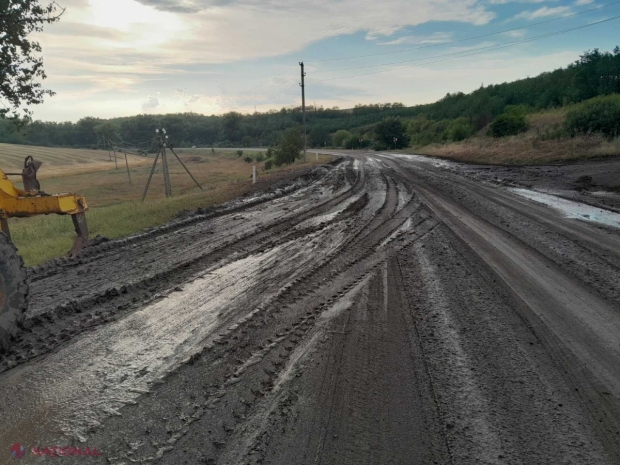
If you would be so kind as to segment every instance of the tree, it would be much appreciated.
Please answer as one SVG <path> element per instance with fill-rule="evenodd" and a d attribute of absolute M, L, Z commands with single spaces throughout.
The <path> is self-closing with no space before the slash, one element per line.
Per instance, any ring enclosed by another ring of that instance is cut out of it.
<path fill-rule="evenodd" d="M 221 123 L 222 137 L 220 137 L 224 140 L 236 141 L 240 140 L 240 131 L 242 116 L 241 114 L 233 111 L 225 114 L 222 117 Z"/>
<path fill-rule="evenodd" d="M 92 145 L 96 145 L 98 140 L 98 134 L 96 133 L 96 129 L 103 121 L 97 118 L 90 117 L 86 117 L 79 120 L 75 125 L 77 137 L 75 138 L 76 145 L 83 146 Z"/>
<path fill-rule="evenodd" d="M 607 96 L 600 96 L 586 101 L 576 105 L 568 111 L 565 123 L 565 127 L 571 135 L 594 133 L 600 133 L 608 137 L 617 137 L 620 133 L 620 95 L 616 94 Z"/>
<path fill-rule="evenodd" d="M 275 166 L 280 166 L 284 164 L 291 164 L 299 157 L 304 145 L 302 135 L 300 131 L 297 127 L 292 127 L 285 130 L 283 134 L 280 138 L 274 150 L 274 162 Z"/>
<path fill-rule="evenodd" d="M 529 126 L 523 114 L 505 113 L 495 118 L 491 124 L 489 130 L 490 135 L 496 138 L 512 135 L 516 135 L 529 129 Z"/>
<path fill-rule="evenodd" d="M 45 6 L 41 5 L 38 0 L 0 0 L 0 97 L 8 102 L 8 107 L 0 108 L 0 117 L 6 117 L 19 118 L 20 107 L 25 118 L 29 119 L 32 113 L 26 106 L 41 104 L 46 95 L 51 96 L 55 94 L 51 91 L 43 88 L 39 80 L 43 80 L 47 77 L 43 69 L 43 60 L 40 54 L 42 50 L 38 42 L 29 40 L 28 36 L 33 32 L 41 32 L 44 25 L 58 21 L 63 11 L 56 3 L 52 2 Z"/>
<path fill-rule="evenodd" d="M 340 130 L 336 131 L 332 138 L 332 141 L 335 147 L 342 147 L 346 141 L 347 140 L 352 137 L 352 135 L 349 131 L 345 130 Z"/>
<path fill-rule="evenodd" d="M 357 135 L 353 135 L 348 139 L 344 143 L 346 149 L 359 149 L 368 148 L 371 144 L 371 140 L 367 138 Z"/>
<path fill-rule="evenodd" d="M 325 128 L 321 126 L 317 126 L 312 129 L 309 134 L 309 142 L 312 147 L 322 147 L 326 145 L 330 140 L 329 131 Z"/>
<path fill-rule="evenodd" d="M 378 146 L 384 146 L 388 148 L 403 148 L 408 146 L 409 140 L 406 130 L 400 119 L 392 117 L 385 118 L 375 126 L 375 130 L 374 139 Z"/>
<path fill-rule="evenodd" d="M 119 138 L 119 129 L 118 125 L 110 121 L 106 121 L 99 124 L 93 126 L 93 131 L 97 136 L 98 140 L 102 137 L 108 140 L 117 141 Z"/>
<path fill-rule="evenodd" d="M 461 117 L 452 121 L 446 135 L 448 140 L 455 142 L 461 141 L 468 138 L 473 135 L 474 129 L 469 122 L 467 118 Z"/>

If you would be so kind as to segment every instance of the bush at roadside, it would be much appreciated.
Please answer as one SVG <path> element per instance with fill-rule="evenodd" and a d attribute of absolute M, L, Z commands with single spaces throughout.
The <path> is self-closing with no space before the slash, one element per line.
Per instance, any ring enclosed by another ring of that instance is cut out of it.
<path fill-rule="evenodd" d="M 274 164 L 279 167 L 285 164 L 293 164 L 297 158 L 299 158 L 304 145 L 302 134 L 296 126 L 285 130 L 283 134 L 279 138 L 277 144 L 273 150 L 274 156 Z"/>
<path fill-rule="evenodd" d="M 583 134 L 600 133 L 607 137 L 617 137 L 620 132 L 620 94 L 614 94 L 612 95 L 596 97 L 576 105 L 568 111 L 564 125 L 567 131 L 572 135 Z"/>
<path fill-rule="evenodd" d="M 504 137 L 518 134 L 526 131 L 530 128 L 524 114 L 516 113 L 505 113 L 496 117 L 491 124 L 489 130 L 489 135 L 490 135 L 496 138 Z"/>

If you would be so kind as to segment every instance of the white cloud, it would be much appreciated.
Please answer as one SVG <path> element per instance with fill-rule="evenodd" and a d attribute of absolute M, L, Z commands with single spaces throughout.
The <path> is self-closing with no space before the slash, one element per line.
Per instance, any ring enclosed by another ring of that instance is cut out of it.
<path fill-rule="evenodd" d="M 170 95 L 176 87 L 189 85 L 189 81 L 183 77 L 196 73 L 202 75 L 219 72 L 214 66 L 280 56 L 301 51 L 309 45 L 330 38 L 365 31 L 368 38 L 383 39 L 404 28 L 434 21 L 455 21 L 479 25 L 487 24 L 494 16 L 479 0 L 341 0 L 316 0 L 312 2 L 294 2 L 284 0 L 60 0 L 66 11 L 60 22 L 45 27 L 44 32 L 35 34 L 43 46 L 46 71 L 49 77 L 45 84 L 57 92 L 57 96 L 45 103 L 45 109 L 61 103 L 63 92 L 70 101 L 77 95 L 100 102 L 107 101 L 112 92 L 126 94 L 118 114 L 135 113 L 142 109 L 143 97 L 165 87 L 156 83 L 165 81 Z M 191 101 L 173 96 L 158 107 L 189 106 L 193 109 L 204 108 L 217 112 L 230 106 L 230 99 L 199 99 Z M 229 76 L 215 77 L 207 84 L 213 93 L 216 87 L 238 88 L 241 78 L 234 76 L 236 83 L 229 83 Z M 274 93 L 266 86 L 258 91 L 269 98 Z M 189 94 L 209 95 L 204 90 L 192 89 Z M 442 38 L 422 38 L 423 43 L 434 43 Z M 184 81 L 175 85 L 170 83 L 177 78 Z M 415 40 L 402 38 L 402 43 Z M 271 79 L 270 83 L 277 84 L 278 79 Z M 334 49 L 333 54 L 344 53 Z"/>
<path fill-rule="evenodd" d="M 527 50 L 518 48 L 489 55 L 479 55 L 431 65 L 421 65 L 392 72 L 355 78 L 316 83 L 308 82 L 306 90 L 307 103 L 316 101 L 318 106 L 348 108 L 358 103 L 374 103 L 388 101 L 401 101 L 408 105 L 433 102 L 442 97 L 448 92 L 469 92 L 479 87 L 482 81 L 485 85 L 519 79 L 563 66 L 577 59 L 580 54 L 577 50 L 531 57 L 524 54 Z M 48 102 L 52 104 L 34 108 L 37 118 L 57 120 L 76 120 L 80 117 L 90 115 L 104 118 L 133 115 L 146 111 L 150 113 L 193 112 L 208 114 L 218 113 L 224 109 L 236 108 L 243 112 L 254 112 L 254 102 L 260 112 L 285 106 L 300 105 L 300 93 L 297 81 L 294 80 L 263 94 L 267 96 L 279 95 L 265 103 L 256 93 L 238 101 L 221 96 L 202 95 L 196 102 L 186 104 L 174 97 L 174 90 L 159 93 L 155 90 L 147 94 L 139 90 L 132 92 L 104 94 L 95 93 L 85 98 L 81 90 L 61 92 Z M 146 110 L 141 107 L 155 97 L 160 105 Z M 144 95 L 149 95 L 149 100 L 145 101 Z M 194 94 L 184 90 L 189 96 Z"/>
<path fill-rule="evenodd" d="M 195 94 L 189 93 L 187 89 L 176 89 L 172 95 L 176 102 L 178 102 L 186 106 L 193 104 L 199 101 L 205 97 L 201 94 L 193 93 Z"/>
<path fill-rule="evenodd" d="M 526 31 L 522 29 L 520 30 L 515 30 L 506 32 L 502 35 L 508 36 L 506 37 L 514 38 L 516 39 L 525 37 L 526 33 Z"/>
<path fill-rule="evenodd" d="M 448 42 L 452 40 L 453 34 L 449 32 L 436 32 L 432 34 L 427 36 L 418 36 L 412 35 L 400 37 L 400 38 L 385 42 L 379 42 L 378 45 L 390 45 L 413 44 L 417 44 L 421 45 L 428 44 L 438 44 Z"/>
<path fill-rule="evenodd" d="M 487 24 L 495 15 L 487 9 L 489 1 L 471 0 L 317 0 L 313 2 L 295 2 L 284 0 L 61 0 L 68 9 L 60 22 L 46 27 L 44 33 L 37 35 L 44 49 L 45 68 L 49 77 L 45 84 L 58 94 L 34 109 L 37 117 L 74 120 L 87 115 L 106 117 L 130 115 L 141 112 L 190 111 L 212 114 L 243 105 L 241 111 L 253 111 L 253 102 L 259 102 L 258 111 L 299 102 L 297 59 L 293 59 L 290 67 L 271 64 L 270 58 L 303 51 L 308 45 L 347 34 L 366 33 L 366 38 L 382 45 L 441 43 L 451 39 L 451 34 L 439 32 L 425 36 L 408 35 L 400 38 L 397 33 L 405 28 L 435 21 L 455 21 L 478 25 Z M 367 102 L 402 100 L 409 104 L 432 100 L 448 91 L 466 90 L 469 80 L 461 86 L 463 66 L 442 70 L 446 77 L 441 79 L 433 72 L 429 82 L 399 87 L 403 79 L 398 73 L 382 74 L 341 87 L 344 81 L 332 81 L 338 93 L 316 104 L 345 107 L 362 97 Z M 528 14 L 543 16 L 559 13 L 557 8 L 546 7 Z M 331 56 L 348 55 L 349 50 L 335 48 L 324 53 Z M 418 67 L 402 71 L 403 75 L 424 76 Z M 510 59 L 506 57 L 502 76 L 509 76 Z M 501 74 L 487 69 L 489 83 Z M 482 73 L 471 69 L 472 81 L 481 79 Z M 251 92 L 235 96 L 236 90 L 251 88 Z M 358 83 L 369 82 L 373 87 L 361 88 Z M 253 89 L 263 79 L 266 84 Z M 505 0 L 490 0 L 495 4 Z M 472 58 L 470 64 L 482 57 Z M 308 65 L 309 76 L 313 68 Z"/>
<path fill-rule="evenodd" d="M 159 99 L 156 97 L 149 95 L 142 105 L 142 110 L 147 111 L 157 108 L 160 104 Z"/>
<path fill-rule="evenodd" d="M 543 3 L 549 0 L 488 0 L 489 4 L 498 4 L 519 3 Z M 558 1 L 556 0 L 550 0 L 551 1 Z"/>
<path fill-rule="evenodd" d="M 576 0 L 574 3 L 574 5 L 579 6 L 587 5 L 590 4 L 594 2 L 594 0 Z"/>
<path fill-rule="evenodd" d="M 301 3 L 278 0 L 257 1 L 253 0 L 213 1 L 160 0 L 90 0 L 88 4 L 69 8 L 59 23 L 47 27 L 43 39 L 49 61 L 57 56 L 49 53 L 56 50 L 63 55 L 99 55 L 103 61 L 109 58 L 111 52 L 120 62 L 130 62 L 134 57 L 169 63 L 222 63 L 252 58 L 271 57 L 299 51 L 310 44 L 331 37 L 365 31 L 369 39 L 388 36 L 405 27 L 418 25 L 431 21 L 457 21 L 479 25 L 488 23 L 495 15 L 475 0 L 386 0 L 379 2 L 372 0 L 319 0 Z"/>
<path fill-rule="evenodd" d="M 533 11 L 524 11 L 520 13 L 513 17 L 513 20 L 522 19 L 532 20 L 545 17 L 551 16 L 555 16 L 567 13 L 571 11 L 570 7 L 564 6 L 550 8 L 548 7 L 543 7 L 537 10 Z"/>

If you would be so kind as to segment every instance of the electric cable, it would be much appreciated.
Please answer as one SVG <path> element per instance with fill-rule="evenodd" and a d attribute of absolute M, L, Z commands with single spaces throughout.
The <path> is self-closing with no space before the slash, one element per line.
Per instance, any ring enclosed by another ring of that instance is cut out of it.
<path fill-rule="evenodd" d="M 460 39 L 434 44 L 429 44 L 421 46 L 397 50 L 361 55 L 340 57 L 309 61 L 305 63 L 315 63 L 333 61 L 337 61 L 378 56 L 391 54 L 402 53 L 410 51 L 442 46 L 454 44 L 477 39 L 484 38 L 524 29 L 561 20 L 566 19 L 608 7 L 620 4 L 620 0 L 588 9 L 559 17 L 504 30 L 486 34 Z"/>

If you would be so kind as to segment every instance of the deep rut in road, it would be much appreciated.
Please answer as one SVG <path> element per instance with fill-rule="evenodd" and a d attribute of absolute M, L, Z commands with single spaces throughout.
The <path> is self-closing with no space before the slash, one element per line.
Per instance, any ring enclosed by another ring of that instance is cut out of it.
<path fill-rule="evenodd" d="M 97 445 L 108 463 L 307 464 L 383 464 L 387 463 L 494 464 L 619 463 L 616 396 L 600 373 L 620 357 L 613 348 L 590 374 L 593 382 L 585 383 L 575 339 L 560 337 L 557 323 L 511 287 L 498 264 L 507 264 L 500 249 L 482 249 L 438 208 L 440 196 L 449 210 L 476 233 L 505 234 L 514 248 L 548 264 L 554 274 L 593 292 L 582 298 L 613 313 L 618 288 L 607 282 L 594 286 L 578 267 L 587 261 L 598 275 L 615 272 L 619 257 L 607 247 L 615 237 L 605 237 L 600 248 L 580 240 L 584 225 L 558 222 L 555 229 L 535 219 L 541 210 L 469 187 L 458 177 L 391 157 L 361 155 L 320 170 L 266 198 L 191 217 L 136 237 L 99 246 L 81 260 L 58 263 L 31 271 L 34 305 L 25 334 L 5 363 L 0 385 L 6 427 L 1 431 L 1 447 L 17 442 L 49 442 Z M 562 228 L 562 245 L 575 253 L 567 270 L 550 249 L 548 237 Z M 519 210 L 535 225 L 527 241 L 520 240 Z M 569 311 L 557 298 L 549 298 L 550 309 Z M 45 300 L 49 292 L 61 301 Z"/>

